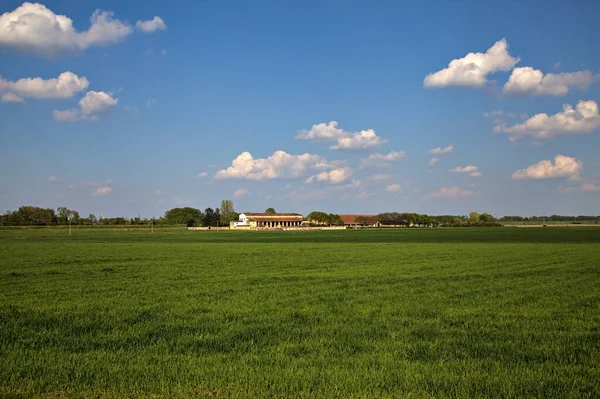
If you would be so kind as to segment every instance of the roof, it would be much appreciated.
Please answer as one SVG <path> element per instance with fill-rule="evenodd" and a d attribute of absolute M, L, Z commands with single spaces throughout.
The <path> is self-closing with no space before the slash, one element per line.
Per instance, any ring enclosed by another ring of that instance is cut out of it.
<path fill-rule="evenodd" d="M 342 220 L 345 225 L 358 224 L 355 220 L 359 217 L 374 217 L 378 215 L 370 214 L 339 214 Z"/>
<path fill-rule="evenodd" d="M 298 216 L 302 217 L 302 215 L 297 213 L 257 213 L 243 212 L 243 214 L 249 217 L 262 216 L 267 216 L 274 217 L 285 216 L 289 217 L 290 216 Z"/>

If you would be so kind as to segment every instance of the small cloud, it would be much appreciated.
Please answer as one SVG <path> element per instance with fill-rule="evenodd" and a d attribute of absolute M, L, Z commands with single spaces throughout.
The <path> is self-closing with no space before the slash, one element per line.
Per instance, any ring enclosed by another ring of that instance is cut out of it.
<path fill-rule="evenodd" d="M 140 30 L 145 33 L 150 33 L 154 32 L 158 30 L 166 30 L 167 27 L 162 18 L 156 16 L 151 20 L 143 21 L 139 20 L 135 23 L 138 30 Z"/>
<path fill-rule="evenodd" d="M 148 98 L 146 102 L 146 107 L 149 108 L 156 104 L 156 99 L 150 98 Z"/>
<path fill-rule="evenodd" d="M 163 56 L 167 54 L 168 53 L 167 50 L 163 49 L 161 51 L 161 55 L 163 55 Z"/>
<path fill-rule="evenodd" d="M 571 181 L 579 180 L 579 174 L 583 166 L 583 162 L 574 158 L 562 155 L 557 155 L 555 158 L 554 163 L 550 160 L 543 160 L 525 169 L 520 169 L 513 173 L 512 178 L 513 180 L 536 179 L 542 179 L 566 177 Z"/>
<path fill-rule="evenodd" d="M 208 172 L 202 172 L 198 174 L 197 177 L 198 178 L 203 178 L 207 176 L 208 176 Z"/>
<path fill-rule="evenodd" d="M 401 188 L 402 187 L 398 184 L 391 184 L 384 190 L 389 193 L 393 193 L 398 192 Z"/>
<path fill-rule="evenodd" d="M 467 165 L 469 166 L 462 167 L 458 166 L 452 169 L 450 169 L 450 172 L 457 173 L 469 173 L 470 176 L 478 177 L 482 176 L 477 166 L 471 165 Z"/>
<path fill-rule="evenodd" d="M 434 165 L 438 162 L 439 162 L 439 158 L 433 157 L 433 159 L 432 157 L 428 163 L 429 166 L 433 166 Z"/>
<path fill-rule="evenodd" d="M 64 183 L 66 180 L 63 178 L 56 176 L 50 176 L 48 179 L 49 182 L 56 183 Z"/>
<path fill-rule="evenodd" d="M 77 187 L 73 184 L 69 184 L 68 187 L 69 189 L 73 189 Z"/>
<path fill-rule="evenodd" d="M 95 196 L 105 196 L 113 192 L 113 189 L 114 188 L 105 186 L 106 187 L 100 187 L 93 192 L 92 195 Z"/>
<path fill-rule="evenodd" d="M 441 154 L 450 153 L 452 152 L 454 148 L 453 145 L 450 145 L 444 148 L 438 147 L 437 147 L 430 150 L 429 151 L 430 154 L 436 154 L 434 155 Z"/>
<path fill-rule="evenodd" d="M 235 191 L 233 195 L 234 198 L 240 198 L 248 194 L 248 192 L 246 189 L 240 188 Z"/>
<path fill-rule="evenodd" d="M 155 194 L 161 194 L 161 190 L 159 189 L 158 188 L 155 192 Z"/>
<path fill-rule="evenodd" d="M 397 162 L 404 158 L 406 155 L 405 151 L 391 151 L 387 154 L 380 153 L 372 154 L 369 157 L 361 159 L 361 169 L 368 166 L 383 167 L 390 166 L 392 162 Z"/>

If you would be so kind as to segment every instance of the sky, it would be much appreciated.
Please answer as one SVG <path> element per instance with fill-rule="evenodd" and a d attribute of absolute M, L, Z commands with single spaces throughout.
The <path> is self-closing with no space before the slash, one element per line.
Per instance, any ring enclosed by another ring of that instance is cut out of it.
<path fill-rule="evenodd" d="M 238 212 L 260 212 L 271 206 L 280 212 L 376 213 L 383 212 L 413 212 L 433 215 L 487 212 L 493 215 L 600 215 L 600 30 L 598 1 L 425 1 L 419 2 L 332 0 L 210 0 L 178 2 L 176 8 L 162 1 L 129 2 L 115 1 L 51 1 L 32 3 L 4 0 L 0 5 L 0 211 L 14 210 L 23 205 L 76 209 L 83 215 L 158 217 L 173 207 L 217 208 L 223 199 L 232 199 Z"/>

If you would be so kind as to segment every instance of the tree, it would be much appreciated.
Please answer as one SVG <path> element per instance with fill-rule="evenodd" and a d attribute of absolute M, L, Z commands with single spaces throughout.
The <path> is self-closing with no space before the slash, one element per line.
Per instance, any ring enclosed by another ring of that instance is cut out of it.
<path fill-rule="evenodd" d="M 206 208 L 202 219 L 203 223 L 204 226 L 211 227 L 216 227 L 220 225 L 220 211 L 218 208 L 214 210 L 211 208 Z"/>
<path fill-rule="evenodd" d="M 469 216 L 469 220 L 471 224 L 476 224 L 480 222 L 480 215 L 476 212 L 470 212 Z"/>
<path fill-rule="evenodd" d="M 239 215 L 235 212 L 232 200 L 222 200 L 220 208 L 220 225 L 225 226 L 229 226 L 230 222 L 239 218 Z"/>
<path fill-rule="evenodd" d="M 265 211 L 265 213 L 271 214 L 275 214 L 276 212 L 274 208 L 270 207 L 271 208 L 267 208 Z"/>
<path fill-rule="evenodd" d="M 97 219 L 95 215 L 94 214 L 90 214 L 88 217 L 89 223 L 91 224 L 95 224 L 97 223 Z"/>
<path fill-rule="evenodd" d="M 202 212 L 198 209 L 187 207 L 183 208 L 174 208 L 165 212 L 164 219 L 164 224 L 185 224 L 189 226 L 200 223 L 202 219 Z"/>
<path fill-rule="evenodd" d="M 480 215 L 480 221 L 484 223 L 490 223 L 494 222 L 494 220 L 493 216 L 487 213 L 484 213 Z"/>

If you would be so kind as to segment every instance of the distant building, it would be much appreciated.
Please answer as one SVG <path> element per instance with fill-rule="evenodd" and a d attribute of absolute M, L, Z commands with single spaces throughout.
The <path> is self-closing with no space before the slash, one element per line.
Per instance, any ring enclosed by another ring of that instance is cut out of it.
<path fill-rule="evenodd" d="M 296 213 L 251 213 L 247 212 L 239 215 L 239 221 L 232 221 L 230 225 L 231 228 L 275 228 L 296 227 L 301 225 L 303 220 L 303 215 Z"/>
<path fill-rule="evenodd" d="M 339 214 L 345 226 L 352 227 L 361 227 L 374 226 L 378 224 L 376 219 L 377 215 L 367 214 Z"/>

